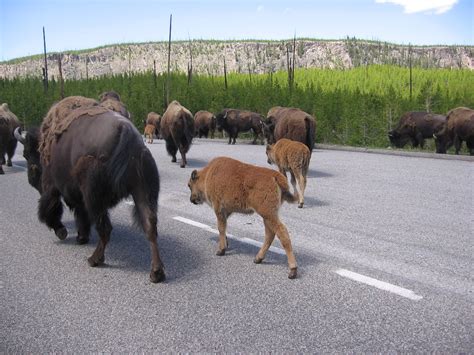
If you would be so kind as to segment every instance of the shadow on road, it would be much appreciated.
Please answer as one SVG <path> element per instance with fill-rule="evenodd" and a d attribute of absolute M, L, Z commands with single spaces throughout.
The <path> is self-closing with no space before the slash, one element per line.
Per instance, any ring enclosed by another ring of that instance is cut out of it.
<path fill-rule="evenodd" d="M 308 172 L 307 177 L 310 178 L 322 178 L 333 177 L 334 175 L 332 174 L 320 171 L 317 171 L 313 169 L 309 169 Z"/>

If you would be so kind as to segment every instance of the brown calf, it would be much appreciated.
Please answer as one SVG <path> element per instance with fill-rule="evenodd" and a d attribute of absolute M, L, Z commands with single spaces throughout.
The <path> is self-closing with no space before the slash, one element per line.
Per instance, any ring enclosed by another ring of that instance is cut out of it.
<path fill-rule="evenodd" d="M 148 137 L 147 143 L 152 144 L 153 142 L 153 136 L 155 132 L 156 127 L 152 124 L 147 124 L 145 127 L 144 132 L 144 136 L 146 140 Z"/>
<path fill-rule="evenodd" d="M 290 171 L 291 177 L 291 183 L 294 189 L 295 195 L 298 194 L 299 198 L 299 203 L 298 207 L 302 209 L 304 202 L 304 193 L 307 181 L 306 176 L 308 171 L 311 154 L 310 150 L 305 144 L 284 138 L 283 138 L 273 145 L 267 145 L 266 152 L 269 164 L 275 164 L 278 166 L 280 173 L 286 176 L 286 172 Z M 298 181 L 299 191 L 297 190 L 296 180 Z"/>
<path fill-rule="evenodd" d="M 228 217 L 233 213 L 249 214 L 256 212 L 262 217 L 265 227 L 265 240 L 254 261 L 257 265 L 263 260 L 276 234 L 286 252 L 290 271 L 288 277 L 292 279 L 297 277 L 297 266 L 290 239 L 286 226 L 280 221 L 278 212 L 283 200 L 294 203 L 298 198 L 289 191 L 288 183 L 284 176 L 277 171 L 244 163 L 237 160 L 225 157 L 219 157 L 214 159 L 205 167 L 201 170 L 192 172 L 188 185 L 191 191 L 190 201 L 195 204 L 201 204 L 205 202 L 213 208 L 217 218 L 219 234 L 219 246 L 216 255 L 223 256 L 227 247 L 226 229 Z"/>

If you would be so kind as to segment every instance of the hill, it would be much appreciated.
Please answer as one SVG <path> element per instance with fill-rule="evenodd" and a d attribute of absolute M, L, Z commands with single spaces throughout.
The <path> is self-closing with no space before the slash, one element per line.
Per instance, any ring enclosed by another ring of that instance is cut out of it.
<path fill-rule="evenodd" d="M 282 41 L 264 41 L 258 40 L 232 41 L 194 40 L 190 43 L 186 41 L 172 42 L 171 65 L 173 71 L 187 72 L 191 53 L 193 58 L 193 73 L 213 75 L 222 75 L 225 61 L 228 72 L 247 73 L 257 74 L 287 70 L 288 56 L 292 57 L 292 40 Z M 113 75 L 131 72 L 135 73 L 152 71 L 155 60 L 157 73 L 165 72 L 167 67 L 168 42 L 154 42 L 149 43 L 111 45 L 88 50 L 63 52 L 62 63 L 63 75 L 66 80 L 82 79 Z M 348 69 L 364 65 L 377 64 L 389 64 L 408 66 L 410 55 L 410 47 L 385 42 L 369 41 L 348 38 L 344 40 L 327 41 L 310 39 L 296 39 L 296 68 L 323 68 Z M 413 65 L 424 68 L 474 68 L 474 46 L 412 46 L 411 57 Z M 41 77 L 44 64 L 42 54 L 29 57 L 21 58 L 0 63 L 0 78 L 33 77 Z M 49 78 L 58 77 L 58 53 L 47 54 Z"/>

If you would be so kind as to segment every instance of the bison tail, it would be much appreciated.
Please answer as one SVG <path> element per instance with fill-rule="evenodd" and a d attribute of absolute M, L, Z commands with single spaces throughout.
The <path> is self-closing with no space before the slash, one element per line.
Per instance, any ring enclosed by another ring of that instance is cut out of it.
<path fill-rule="evenodd" d="M 315 141 L 315 124 L 311 118 L 306 116 L 305 121 L 306 130 L 307 134 L 306 139 L 306 144 L 310 150 L 310 154 L 312 154 L 312 151 L 314 147 Z"/>
<path fill-rule="evenodd" d="M 289 186 L 287 180 L 282 174 L 278 173 L 278 175 L 274 177 L 277 184 L 281 191 L 281 199 L 290 203 L 294 203 L 298 201 L 299 200 L 299 196 L 297 192 L 294 194 L 290 193 Z"/>
<path fill-rule="evenodd" d="M 109 177 L 114 193 L 122 197 L 127 194 L 127 178 L 126 174 L 129 164 L 130 150 L 130 146 L 132 146 L 132 142 L 135 138 L 135 135 L 131 126 L 127 125 L 122 125 L 117 143 L 110 158 L 107 160 L 106 166 L 107 176 Z"/>

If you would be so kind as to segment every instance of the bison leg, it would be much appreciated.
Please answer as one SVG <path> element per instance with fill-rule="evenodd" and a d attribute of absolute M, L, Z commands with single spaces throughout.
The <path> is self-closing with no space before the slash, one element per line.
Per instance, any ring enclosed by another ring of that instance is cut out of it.
<path fill-rule="evenodd" d="M 219 243 L 218 250 L 215 255 L 221 256 L 225 255 L 225 252 L 227 248 L 227 240 L 226 233 L 227 221 L 227 217 L 224 213 L 216 211 L 215 210 L 218 224 L 219 236 Z"/>
<path fill-rule="evenodd" d="M 177 161 L 176 156 L 178 149 L 176 145 L 172 139 L 167 139 L 166 142 L 166 149 L 168 153 L 168 154 L 172 156 L 172 158 L 171 162 L 175 162 Z"/>
<path fill-rule="evenodd" d="M 228 144 L 231 144 L 232 140 L 232 135 L 229 131 L 229 139 Z"/>
<path fill-rule="evenodd" d="M 271 228 L 268 222 L 264 219 L 265 231 L 265 239 L 263 244 L 261 248 L 257 254 L 254 260 L 254 263 L 259 264 L 263 261 L 268 250 L 274 240 L 275 236 L 275 233 Z"/>
<path fill-rule="evenodd" d="M 458 155 L 462 145 L 462 141 L 457 134 L 456 136 L 455 134 L 454 140 L 455 154 Z"/>
<path fill-rule="evenodd" d="M 166 279 L 164 271 L 164 267 L 160 257 L 157 242 L 157 221 L 156 210 L 149 206 L 147 202 L 147 195 L 140 187 L 132 192 L 135 204 L 135 215 L 139 221 L 150 243 L 150 250 L 152 259 L 150 277 L 151 282 L 156 283 L 162 282 Z"/>
<path fill-rule="evenodd" d="M 100 239 L 94 252 L 91 257 L 88 258 L 88 262 L 90 266 L 95 267 L 99 265 L 104 263 L 105 259 L 104 253 L 106 246 L 110 239 L 110 235 L 112 230 L 112 226 L 107 211 L 97 218 L 95 222 L 96 224 L 96 229 L 100 238 Z"/>
<path fill-rule="evenodd" d="M 470 138 L 470 139 L 466 141 L 466 144 L 468 149 L 471 156 L 474 155 L 474 138 Z"/>
<path fill-rule="evenodd" d="M 64 240 L 67 236 L 67 230 L 61 221 L 62 216 L 63 212 L 63 205 L 61 201 L 61 196 L 58 190 L 50 189 L 41 195 L 39 202 L 38 209 L 38 216 L 40 221 L 46 224 L 49 228 L 53 229 L 56 235 L 60 240 Z"/>
<path fill-rule="evenodd" d="M 89 240 L 91 225 L 88 214 L 83 205 L 82 204 L 74 208 L 74 213 L 76 225 L 78 232 L 76 239 L 77 244 L 88 244 Z"/>
<path fill-rule="evenodd" d="M 293 187 L 294 191 L 294 194 L 298 196 L 299 203 L 298 207 L 302 209 L 304 202 L 303 192 L 304 193 L 303 181 L 304 179 L 302 175 L 297 173 L 297 178 L 296 178 L 295 174 L 292 169 L 291 171 L 290 169 L 291 179 L 291 183 Z M 298 190 L 297 184 L 297 179 L 298 179 L 299 188 Z"/>
<path fill-rule="evenodd" d="M 1 175 L 5 174 L 1 164 L 0 165 L 0 175 Z"/>
<path fill-rule="evenodd" d="M 7 162 L 7 166 L 11 167 L 12 165 L 12 159 L 14 155 L 16 147 L 17 147 L 17 140 L 15 139 L 9 142 L 7 146 L 6 151 L 8 157 Z"/>
<path fill-rule="evenodd" d="M 277 216 L 267 220 L 273 230 L 275 231 L 277 236 L 287 255 L 288 263 L 290 270 L 289 275 L 288 273 L 288 278 L 292 279 L 296 278 L 297 274 L 297 265 L 295 257 L 292 250 L 292 246 L 288 231 L 285 225 L 279 220 L 278 216 Z"/>
<path fill-rule="evenodd" d="M 181 156 L 181 162 L 180 167 L 183 168 L 185 167 L 187 163 L 185 149 L 184 147 L 180 145 L 179 148 L 179 149 Z"/>
<path fill-rule="evenodd" d="M 305 176 L 302 174 L 298 174 L 298 178 L 297 176 L 300 191 L 299 192 L 299 203 L 298 207 L 301 208 L 303 208 L 304 202 L 304 194 L 306 186 L 307 180 L 306 176 Z"/>

